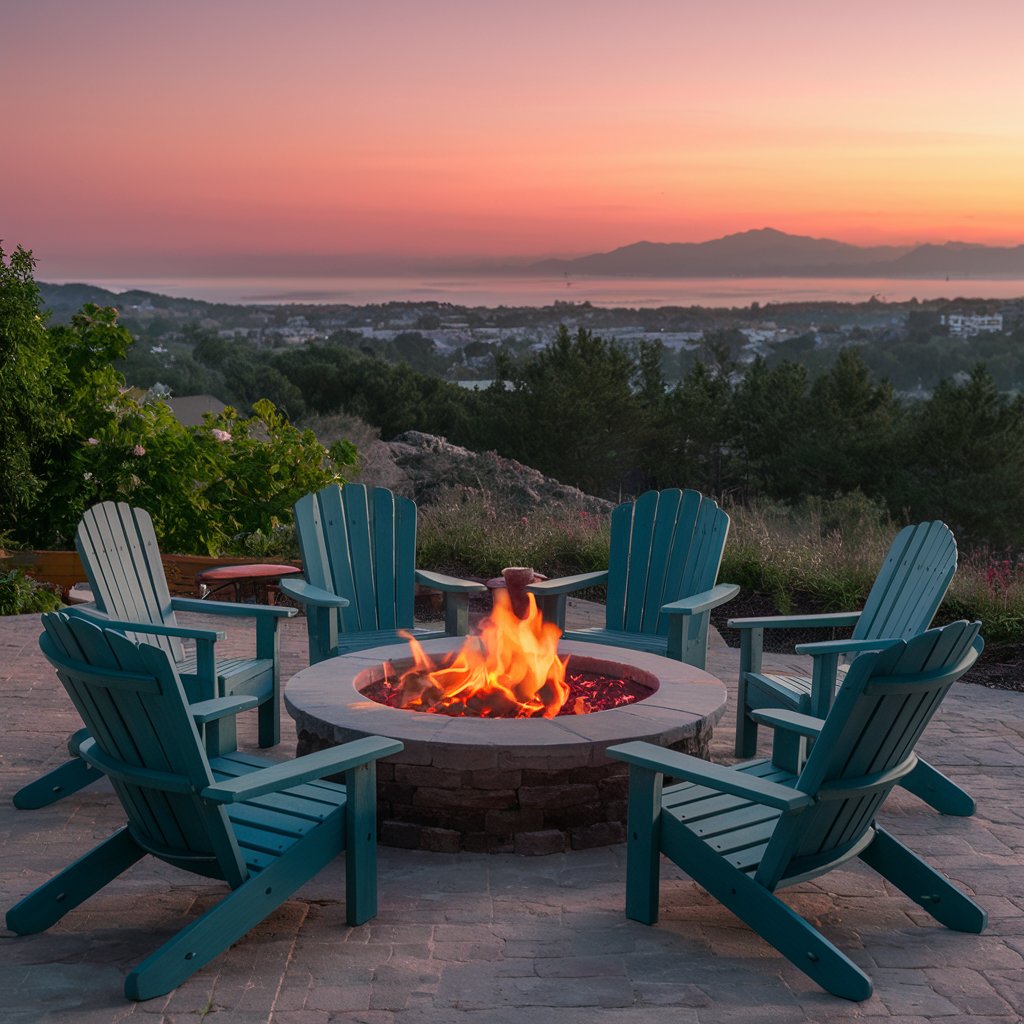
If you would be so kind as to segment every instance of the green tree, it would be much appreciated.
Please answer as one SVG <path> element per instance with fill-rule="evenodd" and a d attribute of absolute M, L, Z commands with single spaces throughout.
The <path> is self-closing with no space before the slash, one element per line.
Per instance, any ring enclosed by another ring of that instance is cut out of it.
<path fill-rule="evenodd" d="M 742 495 L 749 500 L 766 494 L 788 501 L 798 500 L 806 491 L 807 482 L 799 451 L 801 439 L 809 426 L 809 387 L 808 374 L 803 366 L 788 361 L 771 366 L 760 357 L 748 367 L 735 392 L 734 417 L 743 483 Z"/>
<path fill-rule="evenodd" d="M 697 361 L 670 395 L 667 433 L 670 450 L 665 454 L 666 468 L 661 486 L 690 487 L 718 497 L 733 486 L 734 478 L 730 459 L 734 430 L 732 389 L 729 378 L 717 359 L 709 363 Z"/>
<path fill-rule="evenodd" d="M 48 329 L 42 312 L 31 253 L 18 248 L 7 264 L 0 250 L 0 418 L 0 533 L 8 533 L 15 539 L 30 539 L 40 547 L 68 539 L 61 524 L 68 513 L 76 517 L 84 507 L 73 478 L 68 480 L 66 473 L 73 465 L 84 441 L 114 417 L 124 383 L 111 364 L 124 356 L 132 342 L 129 333 L 117 324 L 117 311 L 88 304 L 71 318 L 71 323 Z"/>
<path fill-rule="evenodd" d="M 607 341 L 580 327 L 574 335 L 562 324 L 552 345 L 514 361 L 499 357 L 497 370 L 500 380 L 486 392 L 485 412 L 489 432 L 484 444 L 590 493 L 616 496 L 638 466 L 638 404 L 631 385 L 638 370 L 635 361 L 625 349 L 613 341 Z"/>
<path fill-rule="evenodd" d="M 43 485 L 36 472 L 41 458 L 66 427 L 54 402 L 52 355 L 48 333 L 40 309 L 39 293 L 33 277 L 34 262 L 31 253 L 18 246 L 8 259 L 0 246 L 0 425 L 0 535 L 13 529 L 18 519 L 29 507 Z"/>
<path fill-rule="evenodd" d="M 941 518 L 948 522 L 962 542 L 988 543 L 997 547 L 1019 549 L 1024 530 L 1024 511 L 1020 500 L 1024 490 L 1024 399 L 1001 393 L 986 368 L 978 364 L 964 381 L 942 380 L 929 399 L 916 404 L 910 412 L 903 464 L 905 468 L 893 489 L 893 500 L 917 518 Z"/>
<path fill-rule="evenodd" d="M 810 389 L 808 409 L 795 453 L 805 479 L 805 493 L 827 497 L 860 489 L 867 497 L 886 496 L 899 463 L 897 451 L 901 416 L 901 409 L 888 382 L 877 383 L 856 349 L 849 347 L 841 350 L 832 369 L 814 379 Z"/>

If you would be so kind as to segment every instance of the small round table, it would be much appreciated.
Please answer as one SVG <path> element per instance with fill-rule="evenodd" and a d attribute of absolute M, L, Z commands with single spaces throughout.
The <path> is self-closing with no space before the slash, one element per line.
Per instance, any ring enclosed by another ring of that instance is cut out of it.
<path fill-rule="evenodd" d="M 281 578 L 301 574 L 301 570 L 293 565 L 257 563 L 214 567 L 197 573 L 195 578 L 196 590 L 199 598 L 207 598 L 228 587 L 233 588 L 235 602 L 249 601 L 264 604 L 274 604 L 279 594 L 278 585 Z"/>

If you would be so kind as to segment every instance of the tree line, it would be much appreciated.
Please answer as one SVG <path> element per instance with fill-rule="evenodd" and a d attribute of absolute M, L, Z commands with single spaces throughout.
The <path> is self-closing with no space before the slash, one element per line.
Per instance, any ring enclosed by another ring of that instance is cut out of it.
<path fill-rule="evenodd" d="M 378 427 L 386 439 L 411 428 L 437 434 L 476 450 L 495 450 L 591 493 L 615 499 L 653 487 L 685 486 L 740 502 L 766 497 L 788 502 L 860 491 L 899 519 L 946 519 L 963 539 L 1004 549 L 1020 544 L 1024 522 L 1020 506 L 1024 473 L 1024 400 L 1002 392 L 984 365 L 940 383 L 926 399 L 899 398 L 890 382 L 874 373 L 855 346 L 843 348 L 829 368 L 816 373 L 796 361 L 759 359 L 740 368 L 730 347 L 710 334 L 704 353 L 677 383 L 665 380 L 662 346 L 654 342 L 628 347 L 581 328 L 574 332 L 562 327 L 552 345 L 518 356 L 497 356 L 494 385 L 474 392 L 346 345 L 327 343 L 257 354 L 247 346 L 219 342 L 196 346 L 195 358 L 222 373 L 240 402 L 268 397 L 294 417 L 347 411 Z"/>

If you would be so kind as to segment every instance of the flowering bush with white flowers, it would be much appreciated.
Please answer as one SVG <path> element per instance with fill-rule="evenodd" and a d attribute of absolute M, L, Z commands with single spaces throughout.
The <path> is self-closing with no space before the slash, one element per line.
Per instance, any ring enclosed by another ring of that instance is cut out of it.
<path fill-rule="evenodd" d="M 164 552 L 219 555 L 227 552 L 236 535 L 270 531 L 291 520 L 291 507 L 300 496 L 343 478 L 356 461 L 355 447 L 342 440 L 326 450 L 312 432 L 290 425 L 268 400 L 256 402 L 248 419 L 231 408 L 195 427 L 182 426 L 156 392 L 137 402 L 112 365 L 133 343 L 130 334 L 117 323 L 117 310 L 86 304 L 67 326 L 47 328 L 34 281 L 32 255 L 19 248 L 8 264 L 0 254 L 0 369 L 0 411 L 8 410 L 0 454 L 9 448 L 10 485 L 0 489 L 0 535 L 15 543 L 38 548 L 69 547 L 84 509 L 102 500 L 122 500 L 150 511 Z"/>
<path fill-rule="evenodd" d="M 137 403 L 124 394 L 97 445 L 82 443 L 73 460 L 79 498 L 71 502 L 84 508 L 104 499 L 123 500 L 150 511 L 163 551 L 217 555 L 228 553 L 236 535 L 270 531 L 291 520 L 292 504 L 304 494 L 342 479 L 356 459 L 355 448 L 343 441 L 326 450 L 310 430 L 301 430 L 286 421 L 268 400 L 255 403 L 253 416 L 245 419 L 230 407 L 216 417 L 208 414 L 203 426 L 182 427 L 163 402 Z"/>

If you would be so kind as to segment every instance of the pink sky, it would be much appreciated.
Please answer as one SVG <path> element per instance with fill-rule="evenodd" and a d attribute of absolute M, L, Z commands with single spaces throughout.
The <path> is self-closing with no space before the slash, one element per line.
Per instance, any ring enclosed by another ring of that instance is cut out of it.
<path fill-rule="evenodd" d="M 575 0 L 492 4 L 482 0 L 292 0 L 176 0 L 171 3 L 35 0 L 4 5 L 0 21 L 0 86 L 3 90 L 0 239 L 35 250 L 41 277 L 303 268 L 311 257 L 357 253 L 425 257 L 574 255 L 639 241 L 697 241 L 762 226 L 862 243 L 962 240 L 999 244 L 1024 243 L 1024 60 L 1024 5 L 1017 0 L 867 0 L 846 4 L 808 0 L 639 0 L 631 4 Z"/>

